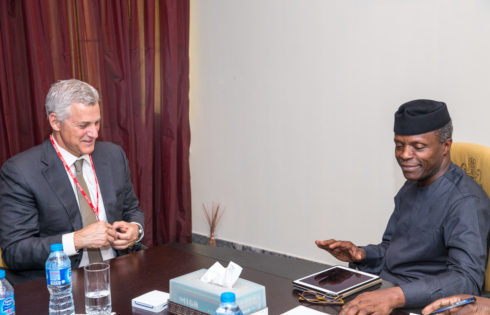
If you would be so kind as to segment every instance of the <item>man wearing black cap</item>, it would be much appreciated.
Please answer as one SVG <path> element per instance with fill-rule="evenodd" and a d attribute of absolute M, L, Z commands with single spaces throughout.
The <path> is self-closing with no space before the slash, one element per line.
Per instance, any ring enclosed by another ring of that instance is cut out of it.
<path fill-rule="evenodd" d="M 404 175 L 407 180 L 395 197 L 395 209 L 390 219 L 380 244 L 358 247 L 351 242 L 334 240 L 316 241 L 317 246 L 326 250 L 338 259 L 367 272 L 378 274 L 384 279 L 396 283 L 396 287 L 363 293 L 343 307 L 342 314 L 387 314 L 397 307 L 421 307 L 436 299 L 458 293 L 479 294 L 483 286 L 484 276 L 487 259 L 487 240 L 490 224 L 490 201 L 481 187 L 465 174 L 462 169 L 450 162 L 450 151 L 452 140 L 452 123 L 445 103 L 429 100 L 416 100 L 401 105 L 395 115 L 395 155 Z"/>

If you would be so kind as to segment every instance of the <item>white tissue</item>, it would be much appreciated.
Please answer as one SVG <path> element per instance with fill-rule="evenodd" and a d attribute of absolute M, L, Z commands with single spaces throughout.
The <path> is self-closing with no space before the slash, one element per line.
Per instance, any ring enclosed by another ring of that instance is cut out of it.
<path fill-rule="evenodd" d="M 243 268 L 236 264 L 230 261 L 226 269 L 218 262 L 217 262 L 210 267 L 201 278 L 200 280 L 204 282 L 213 284 L 228 288 L 232 288 L 238 279 L 243 269 Z"/>

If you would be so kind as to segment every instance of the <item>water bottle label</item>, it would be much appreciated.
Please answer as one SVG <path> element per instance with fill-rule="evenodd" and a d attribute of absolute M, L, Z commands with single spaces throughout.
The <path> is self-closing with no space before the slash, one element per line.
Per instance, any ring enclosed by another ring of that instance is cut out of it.
<path fill-rule="evenodd" d="M 58 270 L 46 270 L 46 274 L 47 282 L 48 285 L 62 285 L 67 284 L 71 282 L 72 274 L 71 269 L 70 267 Z"/>
<path fill-rule="evenodd" d="M 15 312 L 15 307 L 14 298 L 13 294 L 11 297 L 0 299 L 0 315 L 11 314 Z"/>

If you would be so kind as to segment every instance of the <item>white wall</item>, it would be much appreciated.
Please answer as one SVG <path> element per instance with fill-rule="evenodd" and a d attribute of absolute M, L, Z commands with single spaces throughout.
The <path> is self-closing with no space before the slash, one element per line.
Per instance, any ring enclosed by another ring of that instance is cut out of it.
<path fill-rule="evenodd" d="M 227 209 L 217 230 L 218 238 L 327 263 L 336 262 L 331 256 L 315 247 L 314 240 L 332 238 L 351 240 L 359 245 L 379 242 L 393 207 L 393 197 L 404 180 L 393 156 L 393 113 L 402 102 L 418 98 L 430 98 L 447 102 L 455 127 L 454 140 L 476 142 L 490 146 L 490 1 L 372 0 L 275 0 L 191 0 L 191 166 L 193 221 L 193 233 L 208 234 L 208 227 L 201 208 L 202 203 L 220 202 Z"/>

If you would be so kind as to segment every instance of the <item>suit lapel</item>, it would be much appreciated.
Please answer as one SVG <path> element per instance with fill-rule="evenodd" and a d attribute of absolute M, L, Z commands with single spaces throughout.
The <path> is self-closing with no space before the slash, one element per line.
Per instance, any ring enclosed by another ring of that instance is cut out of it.
<path fill-rule="evenodd" d="M 51 187 L 56 197 L 63 206 L 72 223 L 72 226 L 75 231 L 82 228 L 81 218 L 78 205 L 72 186 L 62 162 L 55 151 L 50 141 L 46 140 L 43 144 L 43 155 L 41 158 L 41 163 L 43 163 L 42 173 L 47 182 Z"/>

